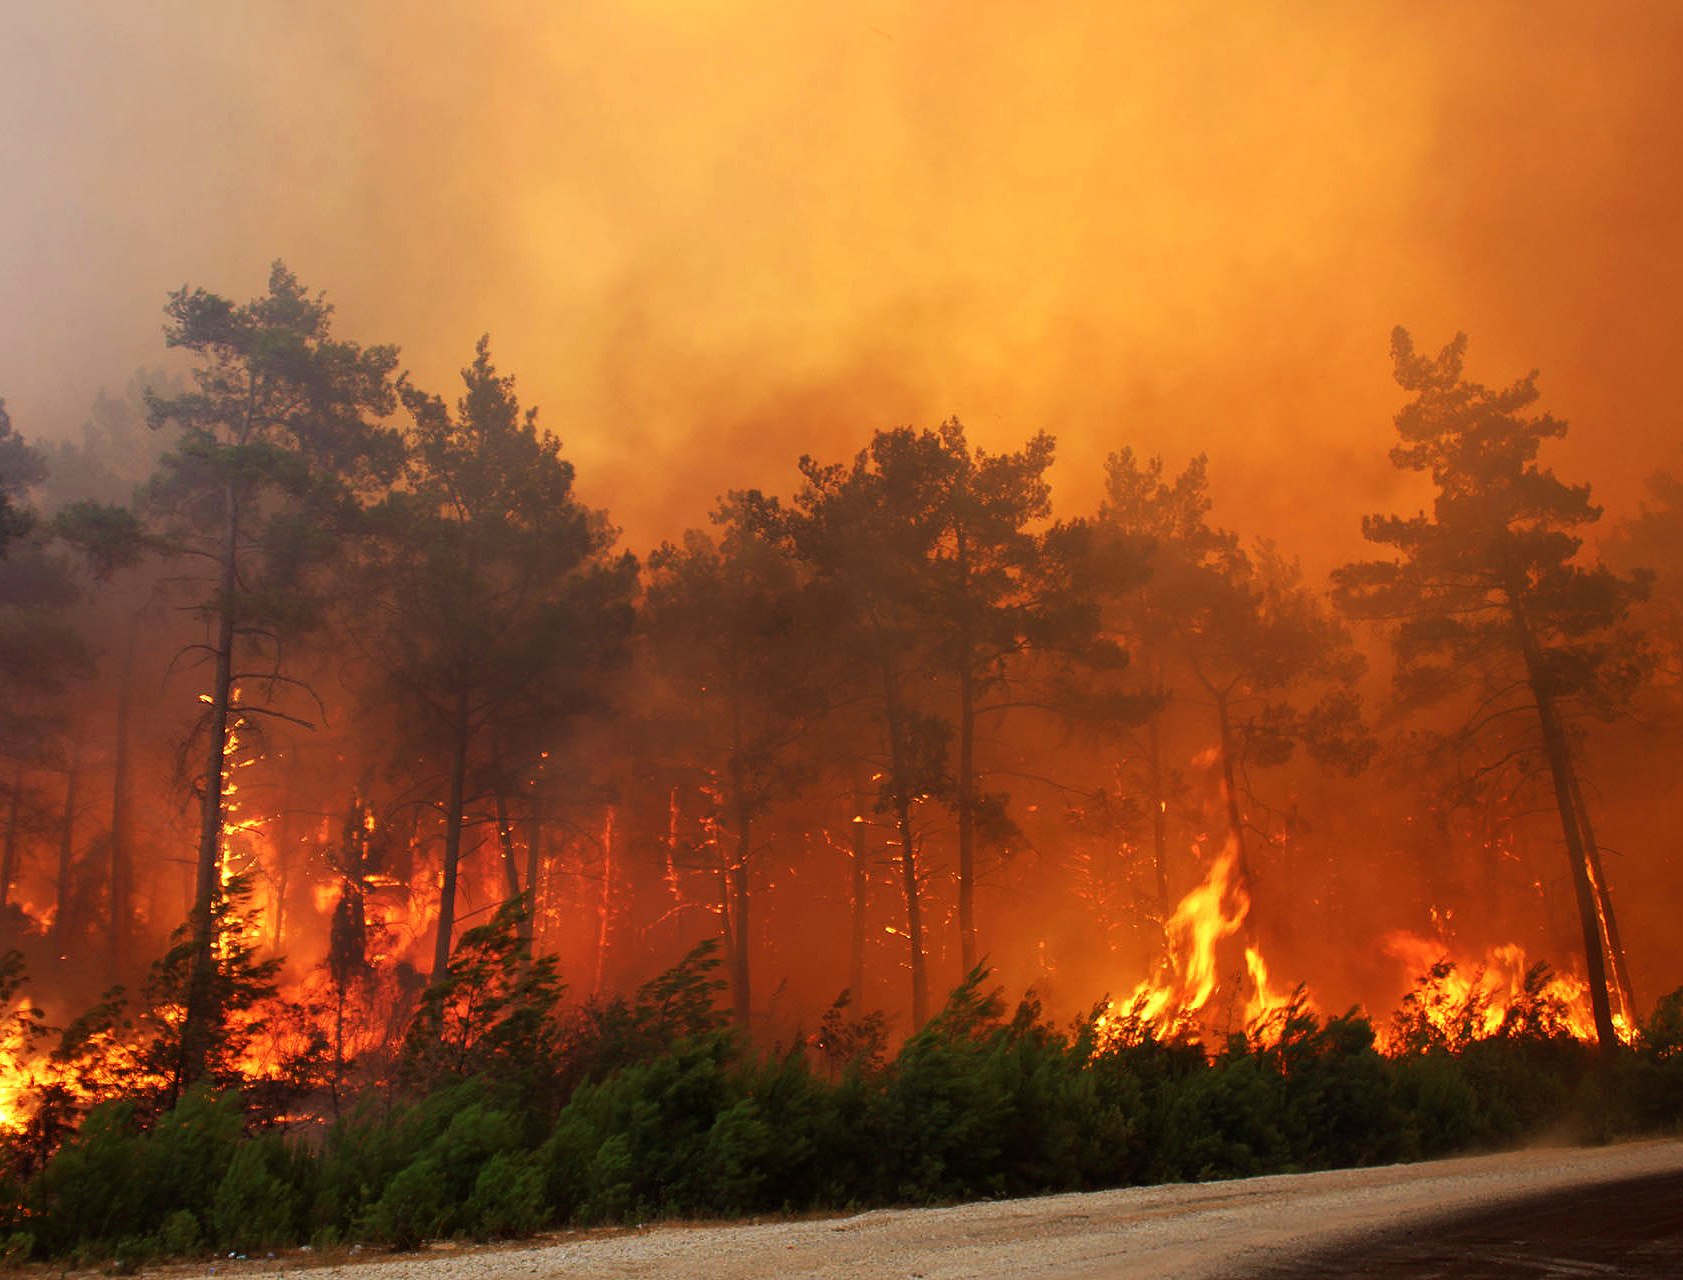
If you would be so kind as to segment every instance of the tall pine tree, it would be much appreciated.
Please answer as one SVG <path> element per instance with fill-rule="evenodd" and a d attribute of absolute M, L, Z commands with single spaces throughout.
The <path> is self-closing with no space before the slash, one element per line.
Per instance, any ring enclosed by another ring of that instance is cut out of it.
<path fill-rule="evenodd" d="M 1566 423 L 1532 409 L 1538 399 L 1535 371 L 1505 388 L 1490 388 L 1464 377 L 1465 336 L 1459 336 L 1434 358 L 1417 354 L 1407 332 L 1398 327 L 1391 340 L 1396 380 L 1413 397 L 1394 419 L 1402 442 L 1390 452 L 1395 467 L 1428 475 L 1436 488 L 1432 509 L 1409 516 L 1369 516 L 1362 523 L 1365 538 L 1393 550 L 1393 558 L 1348 564 L 1334 573 L 1337 600 L 1350 616 L 1387 623 L 1396 655 L 1396 693 L 1409 704 L 1424 705 L 1464 695 L 1467 710 L 1457 729 L 1463 741 L 1473 742 L 1524 715 L 1531 726 L 1561 827 L 1577 905 L 1597 1035 L 1606 1051 L 1616 1044 L 1608 964 L 1621 965 L 1613 907 L 1582 799 L 1573 718 L 1588 711 L 1608 712 L 1623 704 L 1642 674 L 1643 660 L 1622 629 L 1630 608 L 1647 590 L 1647 575 L 1620 576 L 1599 563 L 1582 563 L 1579 531 L 1600 518 L 1586 485 L 1569 485 L 1537 461 L 1542 443 L 1565 435 Z"/>

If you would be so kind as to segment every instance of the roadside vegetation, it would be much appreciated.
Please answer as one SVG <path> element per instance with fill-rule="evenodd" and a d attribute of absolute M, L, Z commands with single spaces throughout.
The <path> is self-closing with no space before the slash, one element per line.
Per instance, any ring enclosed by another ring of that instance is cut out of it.
<path fill-rule="evenodd" d="M 546 964 L 522 962 L 517 911 L 465 935 L 446 977 L 425 993 L 401 1056 L 336 1103 L 325 1076 L 300 1059 L 264 1080 L 203 1081 L 161 1110 L 167 1076 L 139 1074 L 80 1114 L 61 1083 L 36 1101 L 33 1121 L 5 1138 L 4 1258 L 128 1269 L 151 1260 L 359 1243 L 409 1250 L 435 1238 L 508 1239 L 560 1227 L 905 1205 L 1387 1163 L 1507 1146 L 1542 1137 L 1586 1141 L 1675 1129 L 1683 1117 L 1683 991 L 1663 998 L 1632 1044 L 1610 1057 L 1571 1035 L 1539 969 L 1491 1033 L 1486 1008 L 1451 997 L 1447 964 L 1426 973 L 1379 1038 L 1362 1013 L 1322 1017 L 1297 1000 L 1211 1049 L 1188 1032 L 1163 1039 L 1141 1020 L 1106 1005 L 1063 1029 L 1046 1021 L 1031 994 L 1010 1010 L 979 970 L 890 1055 L 882 1016 L 853 1017 L 843 1004 L 790 1046 L 756 1050 L 730 1024 L 714 949 L 704 945 L 630 998 L 570 1005 Z"/>

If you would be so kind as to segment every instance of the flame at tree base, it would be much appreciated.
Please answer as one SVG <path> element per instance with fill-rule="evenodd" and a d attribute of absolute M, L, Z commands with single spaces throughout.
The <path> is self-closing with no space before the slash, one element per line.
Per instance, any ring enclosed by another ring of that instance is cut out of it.
<path fill-rule="evenodd" d="M 1157 1039 L 1182 1037 L 1201 1038 L 1219 1030 L 1214 1017 L 1219 1010 L 1227 1027 L 1258 1028 L 1287 1007 L 1314 1008 L 1301 989 L 1282 993 L 1272 985 L 1268 966 L 1259 946 L 1253 939 L 1244 947 L 1242 969 L 1236 961 L 1230 974 L 1221 973 L 1223 943 L 1241 933 L 1250 918 L 1251 896 L 1236 876 L 1239 859 L 1238 843 L 1230 837 L 1210 866 L 1203 880 L 1183 896 L 1164 927 L 1165 953 L 1154 974 L 1139 983 L 1125 1000 L 1112 1003 L 1097 1022 L 1101 1038 L 1126 1041 L 1148 1034 Z M 1227 1000 L 1217 999 L 1226 990 Z"/>
<path fill-rule="evenodd" d="M 1491 946 L 1480 957 L 1453 956 L 1444 942 L 1401 930 L 1386 934 L 1381 945 L 1415 982 L 1388 1033 L 1381 1033 L 1382 1047 L 1395 1053 L 1434 1044 L 1452 1047 L 1522 1029 L 1550 1034 L 1568 1034 L 1587 1043 L 1597 1039 L 1588 982 L 1577 974 L 1552 972 L 1546 964 L 1529 963 L 1524 948 L 1513 942 Z M 1633 1043 L 1637 1029 L 1620 1013 L 1612 1018 L 1619 1040 Z"/>
<path fill-rule="evenodd" d="M 1247 939 L 1241 967 L 1235 958 L 1223 968 L 1223 944 L 1247 929 L 1251 897 L 1237 877 L 1238 847 L 1230 838 L 1199 883 L 1182 897 L 1164 928 L 1165 952 L 1155 971 L 1122 1000 L 1110 1002 L 1095 1023 L 1101 1043 L 1132 1043 L 1147 1038 L 1219 1041 L 1226 1033 L 1241 1030 L 1256 1040 L 1277 1035 L 1286 1015 L 1319 1012 L 1312 992 L 1301 984 L 1287 990 L 1275 987 L 1259 941 Z M 1577 974 L 1552 972 L 1545 964 L 1528 964 L 1524 948 L 1512 942 L 1491 946 L 1480 956 L 1457 956 L 1445 942 L 1398 930 L 1383 936 L 1381 949 L 1400 963 L 1399 981 L 1413 983 L 1390 1027 L 1376 1027 L 1377 1047 L 1390 1054 L 1437 1045 L 1452 1046 L 1519 1031 L 1568 1036 L 1592 1043 L 1596 1038 L 1588 983 Z M 1622 1015 L 1614 1015 L 1615 1028 L 1622 1042 L 1633 1043 L 1636 1029 Z"/>

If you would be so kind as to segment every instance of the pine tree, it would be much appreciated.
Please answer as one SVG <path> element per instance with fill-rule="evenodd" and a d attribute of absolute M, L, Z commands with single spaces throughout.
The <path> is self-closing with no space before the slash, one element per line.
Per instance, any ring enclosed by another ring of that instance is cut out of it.
<path fill-rule="evenodd" d="M 642 628 L 653 670 L 665 693 L 658 713 L 662 739 L 679 742 L 705 776 L 704 792 L 718 798 L 711 822 L 720 886 L 719 905 L 725 957 L 737 1023 L 746 1030 L 752 1006 L 750 910 L 753 864 L 767 838 L 758 823 L 779 793 L 794 789 L 799 766 L 794 747 L 819 716 L 822 700 L 812 673 L 815 617 L 804 607 L 796 567 L 777 538 L 781 513 L 776 503 L 756 493 L 730 494 L 713 516 L 717 537 L 692 529 L 681 546 L 665 545 L 652 554 Z"/>
<path fill-rule="evenodd" d="M 300 687 L 286 669 L 287 645 L 319 619 L 320 568 L 334 559 L 361 507 L 390 474 L 398 456 L 395 438 L 378 420 L 395 408 L 395 347 L 362 347 L 331 336 L 331 307 L 277 261 L 270 273 L 267 294 L 244 304 L 186 286 L 168 298 L 166 343 L 196 356 L 192 391 L 147 397 L 151 425 L 175 424 L 180 432 L 145 495 L 152 534 L 184 568 L 176 584 L 206 626 L 205 640 L 189 648 L 209 669 L 200 728 L 200 816 L 192 913 L 194 961 L 185 996 L 182 1077 L 196 1079 L 211 1051 L 217 904 L 221 890 L 226 756 L 231 728 L 241 719 L 289 715 L 262 698 Z"/>
<path fill-rule="evenodd" d="M 1417 707 L 1464 695 L 1470 708 L 1455 730 L 1462 743 L 1474 744 L 1526 716 L 1543 760 L 1562 832 L 1578 909 L 1596 1031 L 1605 1051 L 1616 1046 L 1607 962 L 1621 963 L 1612 903 L 1582 801 L 1573 718 L 1588 712 L 1610 713 L 1623 705 L 1643 675 L 1644 660 L 1623 628 L 1632 604 L 1647 593 L 1647 575 L 1619 576 L 1600 563 L 1582 563 L 1579 531 L 1600 518 L 1586 485 L 1568 485 L 1537 460 L 1542 444 L 1565 434 L 1566 423 L 1532 409 L 1539 397 L 1535 371 L 1505 388 L 1490 388 L 1464 377 L 1465 336 L 1459 336 L 1434 358 L 1417 354 L 1407 332 L 1398 327 L 1391 340 L 1396 380 L 1413 398 L 1395 417 L 1401 443 L 1390 452 L 1395 467 L 1427 474 L 1437 489 L 1431 511 L 1408 516 L 1369 516 L 1362 523 L 1365 538 L 1394 550 L 1394 559 L 1349 563 L 1333 575 L 1338 602 L 1351 616 L 1388 624 L 1396 657 L 1395 687 L 1400 700 Z"/>
<path fill-rule="evenodd" d="M 445 762 L 445 851 L 432 980 L 443 978 L 451 952 L 457 879 L 469 806 L 486 772 L 497 765 L 491 787 L 502 786 L 513 763 L 493 751 L 502 741 L 532 742 L 599 698 L 605 674 L 623 654 L 637 567 L 632 556 L 611 552 L 616 534 L 603 514 L 580 505 L 573 492 L 573 470 L 552 434 L 538 429 L 535 411 L 521 412 L 512 378 L 498 373 L 482 337 L 453 414 L 440 398 L 407 387 L 402 398 L 414 420 L 404 483 L 371 516 L 374 544 L 361 570 L 362 592 L 351 622 L 362 649 Z"/>

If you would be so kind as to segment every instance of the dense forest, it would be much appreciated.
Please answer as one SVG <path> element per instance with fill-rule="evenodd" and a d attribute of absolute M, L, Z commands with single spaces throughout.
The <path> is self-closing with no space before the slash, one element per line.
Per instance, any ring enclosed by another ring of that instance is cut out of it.
<path fill-rule="evenodd" d="M 1402 1158 L 1507 1140 L 1564 1122 L 1591 1134 L 1677 1122 L 1679 868 L 1664 817 L 1676 801 L 1683 630 L 1683 485 L 1656 473 L 1644 507 L 1608 517 L 1547 455 L 1567 426 L 1544 409 L 1539 376 L 1477 382 L 1462 337 L 1433 352 L 1394 332 L 1395 428 L 1371 424 L 1416 504 L 1363 519 L 1367 553 L 1318 582 L 1268 529 L 1227 529 L 1210 493 L 1220 456 L 1142 457 L 1119 422 L 1096 510 L 1055 507 L 1050 434 L 988 453 L 955 420 L 874 430 L 850 457 L 792 457 L 787 491 L 730 490 L 681 542 L 634 550 L 576 491 L 573 466 L 482 339 L 453 389 L 415 386 L 396 349 L 338 334 L 330 305 L 277 263 L 265 294 L 244 304 L 196 287 L 169 296 L 162 367 L 95 402 L 76 440 L 0 415 L 0 989 L 6 1000 L 0 1076 L 8 1256 L 99 1256 L 530 1231 L 554 1222 L 922 1200 Z"/>

